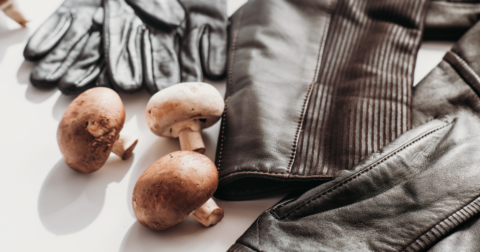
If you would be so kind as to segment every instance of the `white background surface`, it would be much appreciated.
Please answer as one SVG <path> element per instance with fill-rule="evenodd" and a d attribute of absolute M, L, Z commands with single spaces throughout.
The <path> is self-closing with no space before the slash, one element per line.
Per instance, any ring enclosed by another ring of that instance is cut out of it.
<path fill-rule="evenodd" d="M 132 191 L 138 177 L 153 162 L 168 153 L 180 149 L 177 139 L 160 138 L 151 133 L 144 119 L 144 111 L 150 95 L 145 91 L 132 95 L 121 94 L 127 113 L 125 128 L 140 139 L 132 158 L 124 162 L 112 154 L 102 169 L 92 174 L 79 174 L 66 166 L 57 147 L 56 130 L 63 113 L 74 97 L 64 96 L 57 89 L 41 90 L 29 85 L 29 74 L 34 63 L 24 61 L 22 53 L 27 39 L 46 18 L 61 4 L 62 0 L 39 1 L 35 0 L 18 0 L 21 7 L 31 22 L 23 29 L 0 13 L 0 185 L 0 251 L 192 251 L 225 251 L 253 222 L 259 214 L 279 200 L 281 196 L 259 200 L 238 202 L 216 201 L 225 211 L 225 218 L 215 227 L 205 228 L 191 218 L 165 231 L 154 232 L 145 228 L 136 221 L 131 204 Z M 446 42 L 429 42 L 423 44 L 419 54 L 415 75 L 415 83 L 425 76 L 441 59 L 452 43 Z M 207 148 L 206 155 L 214 161 L 219 123 L 206 130 L 203 135 Z M 228 0 L 228 11 L 231 15 L 245 0 Z M 223 94 L 225 90 L 225 82 L 212 83 Z"/>

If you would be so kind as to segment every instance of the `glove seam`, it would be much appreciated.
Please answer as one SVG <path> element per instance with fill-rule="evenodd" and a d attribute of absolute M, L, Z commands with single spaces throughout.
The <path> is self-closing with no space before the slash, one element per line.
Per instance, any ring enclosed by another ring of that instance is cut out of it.
<path fill-rule="evenodd" d="M 97 67 L 97 65 L 93 65 L 89 67 L 88 71 L 85 71 L 83 75 L 80 79 L 76 80 L 75 83 L 77 85 L 83 82 Z"/>
<path fill-rule="evenodd" d="M 284 219 L 288 217 L 301 209 L 312 202 L 348 184 L 358 178 L 362 175 L 371 171 L 376 167 L 389 159 L 399 153 L 421 140 L 426 137 L 440 130 L 453 124 L 453 122 L 448 122 L 447 124 L 439 127 L 430 131 L 398 148 L 394 150 L 377 161 L 365 168 L 350 176 L 330 187 L 320 192 L 314 196 L 298 206 L 282 215 L 278 215 L 273 211 L 271 212 L 273 216 L 277 219 Z"/>

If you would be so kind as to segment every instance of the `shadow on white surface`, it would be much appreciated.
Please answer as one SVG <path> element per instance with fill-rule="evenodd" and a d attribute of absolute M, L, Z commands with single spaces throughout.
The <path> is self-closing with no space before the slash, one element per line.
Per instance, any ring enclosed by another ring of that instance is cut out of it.
<path fill-rule="evenodd" d="M 142 153 L 138 161 L 132 169 L 128 186 L 127 195 L 127 206 L 132 217 L 135 216 L 133 211 L 132 204 L 132 198 L 133 190 L 138 179 L 145 169 L 146 169 L 153 163 L 165 155 L 172 152 L 180 150 L 178 139 L 160 137 L 152 136 L 158 138 L 147 148 Z"/>
<path fill-rule="evenodd" d="M 30 82 L 30 75 L 32 68 L 37 64 L 35 63 L 30 61 L 24 60 L 23 61 L 18 70 L 16 75 L 17 81 L 20 84 L 26 84 L 31 85 Z"/>
<path fill-rule="evenodd" d="M 30 76 L 32 69 L 36 64 L 36 63 L 24 60 L 17 71 L 16 77 L 19 84 L 27 85 L 27 89 L 25 93 L 25 98 L 29 101 L 36 104 L 41 103 L 48 99 L 57 92 L 57 87 L 45 89 L 41 89 L 34 86 L 30 83 Z"/>
<path fill-rule="evenodd" d="M 219 122 L 216 123 L 216 124 L 212 126 L 209 130 L 215 134 L 215 137 L 213 137 L 209 134 L 207 134 L 205 129 L 202 133 L 202 139 L 204 143 L 205 147 L 205 151 L 204 155 L 208 157 L 213 161 L 211 162 L 215 162 L 216 147 L 217 133 L 219 129 Z"/>
<path fill-rule="evenodd" d="M 63 115 L 67 108 L 71 103 L 77 96 L 65 96 L 67 95 L 60 94 L 52 109 L 52 115 L 55 120 L 59 121 L 62 119 Z"/>
<path fill-rule="evenodd" d="M 125 108 L 126 116 L 126 123 L 129 122 L 135 115 L 137 123 L 139 129 L 148 129 L 145 119 L 145 111 L 148 102 L 151 96 L 144 88 L 136 94 L 131 94 L 119 93 Z"/>
<path fill-rule="evenodd" d="M 9 46 L 20 43 L 23 43 L 28 37 L 30 30 L 28 27 L 26 28 L 19 27 L 14 29 L 9 29 L 6 24 L 6 19 L 3 15 L 1 16 L 0 17 L 0 62 L 2 61 Z"/>
<path fill-rule="evenodd" d="M 171 251 L 174 247 L 171 246 L 177 242 L 175 249 L 185 247 L 186 243 L 181 240 L 188 240 L 188 237 L 193 237 L 197 238 L 205 228 L 198 222 L 192 219 L 188 219 L 183 222 L 169 229 L 162 231 L 153 231 L 146 228 L 137 221 L 130 227 L 123 240 L 119 251 L 124 252 L 132 252 L 141 251 L 145 252 L 154 251 Z M 206 251 L 199 247 L 199 251 Z M 177 250 L 181 252 L 186 250 Z"/>
<path fill-rule="evenodd" d="M 235 202 L 231 201 L 223 201 L 215 199 L 217 203 L 225 212 L 225 218 L 213 227 L 206 228 L 196 221 L 190 218 L 166 230 L 160 231 L 152 231 L 144 227 L 137 221 L 131 226 L 122 241 L 119 251 L 123 252 L 144 251 L 142 252 L 159 251 L 226 251 L 244 232 L 257 218 L 261 213 L 273 205 L 281 199 L 284 195 L 280 195 L 270 198 L 259 200 Z"/>
<path fill-rule="evenodd" d="M 43 226 L 50 232 L 57 235 L 65 235 L 75 233 L 89 226 L 99 215 L 104 205 L 107 185 L 113 182 L 119 182 L 125 176 L 133 162 L 134 156 L 125 161 L 115 156 L 111 155 L 103 167 L 96 172 L 89 174 L 82 174 L 75 171 L 68 167 L 62 159 L 53 167 L 45 179 L 39 194 L 38 203 L 38 213 Z"/>

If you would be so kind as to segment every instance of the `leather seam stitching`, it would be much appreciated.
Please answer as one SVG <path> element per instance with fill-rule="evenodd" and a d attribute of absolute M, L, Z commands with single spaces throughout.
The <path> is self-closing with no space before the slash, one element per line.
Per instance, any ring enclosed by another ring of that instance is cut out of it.
<path fill-rule="evenodd" d="M 363 169 L 331 187 L 324 190 L 315 196 L 291 210 L 283 215 L 278 215 L 274 212 L 271 213 L 278 219 L 282 219 L 286 218 L 301 209 L 305 206 L 318 199 L 344 186 L 358 178 L 362 175 L 373 170 L 374 168 L 383 163 L 389 159 L 393 156 L 404 150 L 408 147 L 428 136 L 450 125 L 454 122 L 450 122 L 445 125 L 441 126 L 426 133 L 420 137 L 415 139 L 408 143 L 398 148 L 389 154 L 388 154 L 376 162 Z"/>
<path fill-rule="evenodd" d="M 233 41 L 232 42 L 232 49 L 230 63 L 229 76 L 228 81 L 230 84 L 231 90 L 227 90 L 233 93 L 235 85 L 234 86 L 233 79 L 233 65 L 237 47 L 236 45 L 237 43 L 238 34 L 242 23 L 243 15 L 244 8 L 242 7 L 240 10 L 238 23 L 235 28 Z"/>
<path fill-rule="evenodd" d="M 281 173 L 272 172 L 256 171 L 244 171 L 242 172 L 238 172 L 224 176 L 222 179 L 224 179 L 231 176 L 236 176 L 239 174 L 257 173 L 264 174 L 282 175 L 286 175 L 287 174 L 283 172 Z M 335 176 L 333 176 L 320 174 L 318 175 L 300 175 L 297 174 L 293 175 L 288 175 L 288 177 L 308 178 L 331 178 Z"/>
<path fill-rule="evenodd" d="M 326 41 L 330 28 L 331 15 L 329 12 L 328 18 L 324 26 L 326 28 L 323 34 L 323 36 L 319 46 L 317 60 L 317 64 L 315 69 L 314 76 L 312 82 L 309 86 L 306 96 L 305 96 L 303 105 L 301 109 L 301 113 L 298 121 L 293 143 L 292 145 L 292 149 L 287 167 L 287 176 L 291 176 L 290 175 L 296 156 L 297 146 L 301 129 L 303 125 L 303 121 L 305 117 L 305 114 L 314 85 L 318 82 L 318 77 L 319 69 L 322 64 L 322 59 Z M 267 171 L 263 173 L 268 173 Z"/>
<path fill-rule="evenodd" d="M 77 85 L 82 82 L 88 77 L 89 77 L 92 72 L 96 69 L 98 65 L 94 65 L 93 67 L 89 67 L 88 71 L 84 72 L 83 76 L 75 81 L 75 85 L 76 83 Z M 95 61 L 98 63 L 100 60 L 101 56 L 100 55 L 99 60 Z"/>
<path fill-rule="evenodd" d="M 237 26 L 235 27 L 234 36 L 232 43 L 232 49 L 230 62 L 230 66 L 228 80 L 229 84 L 233 85 L 233 66 L 234 58 L 236 51 L 236 47 L 237 39 L 243 15 L 243 10 L 244 10 L 243 6 L 240 10 L 239 16 L 239 20 Z M 228 101 L 230 97 L 229 95 L 225 100 L 225 106 L 224 111 L 222 117 L 222 123 L 220 131 L 220 149 L 218 153 L 217 169 L 218 173 L 220 170 L 222 157 L 224 138 L 225 140 L 224 131 L 225 123 L 227 119 L 227 113 Z M 228 86 L 227 84 L 226 96 L 229 92 L 233 92 L 235 86 L 231 86 L 232 91 L 228 90 Z"/>
<path fill-rule="evenodd" d="M 220 170 L 222 156 L 224 139 L 225 139 L 224 132 L 225 125 L 226 119 L 227 110 L 228 106 L 228 101 L 230 97 L 227 97 L 225 101 L 225 105 L 224 110 L 222 117 L 222 122 L 220 130 L 220 149 L 218 153 L 217 171 L 219 172 Z"/>

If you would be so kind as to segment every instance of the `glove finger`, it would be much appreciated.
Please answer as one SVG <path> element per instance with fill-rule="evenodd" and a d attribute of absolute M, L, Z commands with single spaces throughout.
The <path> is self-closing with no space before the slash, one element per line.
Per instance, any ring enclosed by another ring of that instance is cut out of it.
<path fill-rule="evenodd" d="M 175 49 L 176 36 L 172 33 L 166 33 L 152 29 L 146 29 L 142 39 L 143 57 L 143 68 L 145 85 L 149 93 L 153 94 L 165 88 L 180 82 L 180 72 L 178 58 L 178 49 Z"/>
<path fill-rule="evenodd" d="M 218 79 L 223 77 L 225 73 L 227 60 L 227 42 L 226 27 L 222 27 L 210 28 L 210 26 L 206 26 L 203 30 L 200 41 L 200 52 L 203 72 L 207 78 L 214 79 Z"/>
<path fill-rule="evenodd" d="M 203 74 L 210 78 L 219 78 L 223 76 L 226 68 L 227 54 L 227 27 L 226 0 L 210 0 L 206 1 L 196 0 L 181 0 L 182 5 L 187 9 L 190 17 L 187 29 L 187 36 L 183 44 L 181 53 L 182 81 L 198 81 L 203 79 Z"/>
<path fill-rule="evenodd" d="M 75 18 L 68 30 L 58 43 L 44 58 L 40 60 L 39 64 L 33 68 L 30 78 L 33 85 L 39 87 L 52 87 L 58 84 L 58 83 L 68 70 L 78 59 L 87 43 L 92 32 L 98 29 L 103 24 L 99 24 L 95 17 L 96 13 L 103 13 L 102 8 L 91 6 L 87 6 L 82 8 L 77 8 Z"/>
<path fill-rule="evenodd" d="M 60 81 L 58 87 L 64 95 L 69 95 L 78 94 L 94 86 L 97 78 L 99 76 L 104 64 L 105 64 L 102 56 L 101 33 L 100 29 L 91 34 L 86 44 L 77 60 L 69 69 Z"/>
<path fill-rule="evenodd" d="M 87 42 L 88 42 L 89 34 L 84 34 L 77 42 L 73 48 L 72 47 L 70 51 L 66 56 L 64 51 L 57 51 L 55 50 L 50 53 L 44 58 L 33 68 L 30 76 L 30 80 L 33 85 L 40 88 L 50 88 L 56 86 L 60 80 L 65 74 L 73 63 L 74 63 L 81 53 Z"/>
<path fill-rule="evenodd" d="M 104 44 L 105 55 L 108 71 L 109 79 L 116 90 L 132 93 L 140 90 L 143 83 L 142 71 L 141 40 L 144 28 L 142 22 L 135 14 L 133 10 L 122 0 L 105 0 L 105 7 Z"/>
<path fill-rule="evenodd" d="M 57 11 L 44 22 L 40 27 L 30 38 L 25 48 L 23 53 L 25 59 L 32 61 L 36 61 L 43 57 L 56 45 L 69 29 L 72 24 L 73 20 L 73 15 L 68 11 Z"/>
<path fill-rule="evenodd" d="M 99 75 L 95 84 L 95 86 L 100 87 L 105 87 L 110 88 L 114 90 L 114 88 L 111 83 L 108 76 L 107 69 L 106 65 L 105 64 L 101 71 Z"/>
<path fill-rule="evenodd" d="M 185 11 L 181 4 L 176 0 L 125 0 L 141 17 L 145 21 L 151 25 L 155 27 L 159 27 L 172 29 L 178 27 L 185 19 Z"/>
<path fill-rule="evenodd" d="M 182 46 L 180 54 L 181 74 L 181 82 L 192 82 L 203 81 L 203 74 L 202 65 L 200 57 L 200 43 L 201 35 L 204 29 L 203 27 L 198 27 L 190 30 L 186 39 L 182 42 Z"/>

